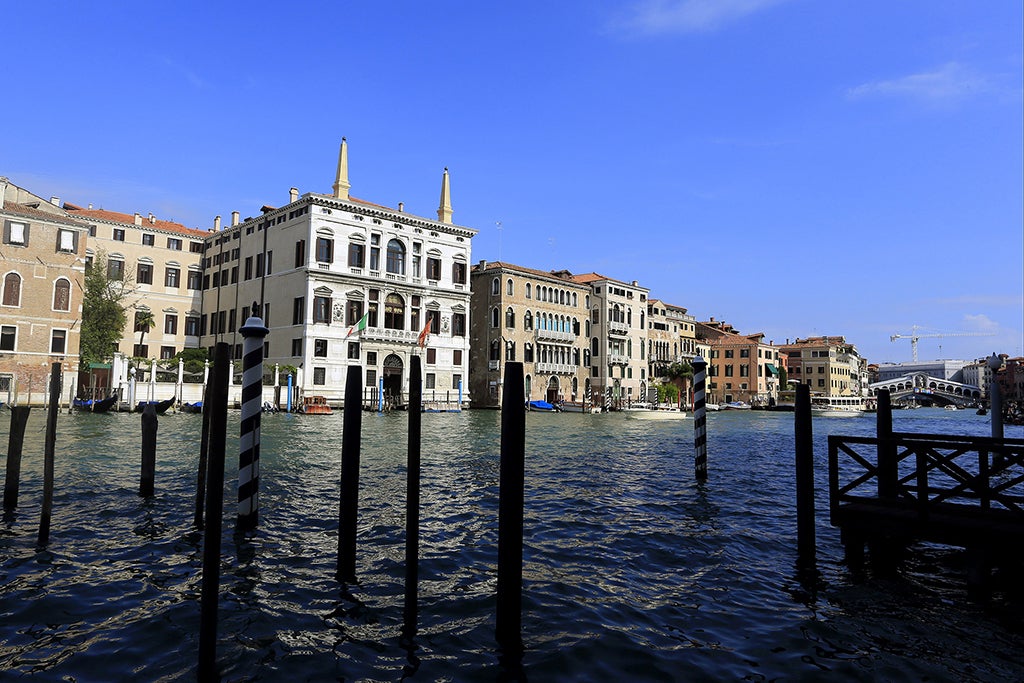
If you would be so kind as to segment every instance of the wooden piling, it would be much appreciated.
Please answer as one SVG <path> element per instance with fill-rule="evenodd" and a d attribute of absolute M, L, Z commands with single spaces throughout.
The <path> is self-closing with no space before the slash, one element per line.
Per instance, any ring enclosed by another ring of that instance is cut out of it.
<path fill-rule="evenodd" d="M 694 376 L 694 427 L 695 433 L 694 437 L 695 455 L 695 478 L 699 481 L 705 481 L 707 477 L 707 449 L 705 392 L 707 363 L 701 356 L 693 358 L 692 365 Z"/>
<path fill-rule="evenodd" d="M 44 482 L 42 508 L 37 546 L 44 548 L 48 543 L 52 511 L 54 476 L 55 445 L 56 425 L 59 407 L 61 375 L 61 365 L 58 361 L 51 365 L 49 397 L 44 450 Z"/>
<path fill-rule="evenodd" d="M 158 429 L 158 420 L 155 405 L 149 402 L 142 412 L 141 425 L 142 434 L 141 449 L 141 473 L 139 495 L 143 497 L 154 495 L 157 433 Z"/>
<path fill-rule="evenodd" d="M 30 412 L 30 406 L 11 406 L 11 419 L 7 457 L 3 504 L 4 510 L 9 511 L 17 508 L 20 482 L 20 472 L 25 430 Z"/>
<path fill-rule="evenodd" d="M 878 467 L 878 493 L 880 498 L 895 499 L 898 494 L 898 467 L 895 444 L 892 440 L 893 435 L 891 397 L 889 389 L 880 389 L 877 398 L 876 433 L 878 441 L 877 451 Z"/>
<path fill-rule="evenodd" d="M 339 507 L 339 540 L 337 574 L 337 581 L 345 583 L 355 583 L 356 541 L 358 506 L 358 491 L 361 439 L 361 366 L 349 366 L 347 374 L 343 416 L 341 489 Z"/>
<path fill-rule="evenodd" d="M 796 388 L 794 423 L 795 437 L 797 532 L 798 558 L 802 564 L 813 563 L 816 553 L 814 489 L 813 440 L 810 393 L 810 386 L 806 384 L 798 384 Z"/>
<path fill-rule="evenodd" d="M 203 409 L 210 414 L 209 460 L 206 497 L 207 507 L 203 553 L 200 628 L 198 654 L 198 681 L 219 681 L 216 667 L 217 614 L 218 609 L 224 477 L 226 446 L 228 388 L 231 346 L 221 341 L 215 348 L 214 371 L 210 378 L 207 395 L 209 400 L 204 402 Z"/>
<path fill-rule="evenodd" d="M 202 425 L 197 480 L 194 521 L 194 526 L 198 529 L 202 529 L 204 525 L 204 508 L 206 492 L 206 483 L 208 463 L 209 436 L 210 426 L 210 402 L 212 398 L 212 375 L 208 374 L 206 387 L 203 395 L 202 412 Z"/>
<path fill-rule="evenodd" d="M 422 381 L 421 358 L 414 355 L 410 360 L 407 461 L 406 537 L 405 558 L 405 600 L 403 612 L 403 635 L 410 641 L 415 634 L 417 626 L 418 604 L 418 569 L 421 457 Z"/>
<path fill-rule="evenodd" d="M 507 656 L 522 652 L 521 626 L 525 457 L 525 431 L 526 419 L 523 363 L 509 361 L 505 366 L 501 419 L 497 586 L 496 639 Z"/>

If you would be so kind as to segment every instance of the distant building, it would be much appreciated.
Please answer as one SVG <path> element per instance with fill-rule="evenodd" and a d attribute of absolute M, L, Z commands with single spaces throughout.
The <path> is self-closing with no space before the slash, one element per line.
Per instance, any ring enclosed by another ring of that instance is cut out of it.
<path fill-rule="evenodd" d="M 125 356 L 149 359 L 170 359 L 185 348 L 197 348 L 199 344 L 199 320 L 202 303 L 202 263 L 204 243 L 209 231 L 190 228 L 172 221 L 158 219 L 153 215 L 128 214 L 64 203 L 68 215 L 87 223 L 89 232 L 86 259 L 90 264 L 99 252 L 105 253 L 107 273 L 110 278 L 131 280 L 130 295 L 124 303 L 128 321 L 115 350 Z M 152 314 L 154 326 L 144 332 L 138 321 L 146 313 Z"/>
<path fill-rule="evenodd" d="M 648 289 L 640 286 L 637 281 L 627 283 L 595 273 L 572 275 L 574 281 L 591 286 L 590 320 L 591 324 L 590 349 L 590 377 L 595 403 L 602 397 L 604 407 L 617 409 L 635 402 L 645 402 L 650 384 L 646 357 L 647 331 L 646 321 Z"/>
<path fill-rule="evenodd" d="M 501 400 L 505 363 L 515 361 L 524 363 L 525 400 L 545 400 L 550 402 L 583 400 L 590 386 L 590 286 L 575 281 L 567 271 L 547 272 L 501 262 L 480 261 L 471 271 L 472 290 L 471 325 L 470 384 L 474 407 L 499 407 Z"/>
<path fill-rule="evenodd" d="M 668 369 L 672 364 L 682 362 L 690 364 L 698 353 L 697 341 L 695 336 L 696 319 L 687 313 L 687 309 L 656 299 L 648 299 L 647 344 L 648 374 L 652 381 L 663 380 Z"/>
<path fill-rule="evenodd" d="M 867 362 L 859 354 L 855 346 L 847 342 L 843 336 L 814 336 L 778 346 L 780 357 L 784 358 L 789 381 L 809 385 L 812 393 L 824 396 L 865 396 L 869 382 Z"/>
<path fill-rule="evenodd" d="M 962 370 L 969 362 L 962 360 L 937 360 L 933 361 L 926 361 L 903 363 L 885 363 L 878 366 L 878 381 L 883 382 L 904 376 L 922 373 L 938 379 L 970 384 L 972 382 L 966 382 Z"/>
<path fill-rule="evenodd" d="M 696 324 L 696 338 L 710 344 L 708 374 L 707 401 L 713 403 L 728 403 L 743 401 L 755 406 L 767 406 L 777 403 L 779 391 L 779 349 L 770 343 L 764 343 L 764 333 L 742 335 L 729 324 L 712 319 Z"/>
<path fill-rule="evenodd" d="M 234 358 L 241 358 L 242 338 L 239 330 L 256 306 L 270 332 L 265 342 L 266 364 L 295 367 L 295 385 L 306 395 L 322 395 L 335 405 L 343 399 L 348 369 L 362 365 L 365 397 L 400 404 L 407 400 L 410 359 L 415 353 L 423 358 L 424 401 L 439 394 L 456 397 L 468 374 L 471 240 L 477 231 L 453 224 L 448 171 L 442 175 L 441 197 L 436 220 L 406 213 L 401 203 L 396 210 L 349 196 L 347 141 L 342 140 L 333 194 L 305 193 L 293 187 L 284 207 L 262 206 L 261 215 L 240 221 L 235 211 L 230 226 L 207 235 L 203 265 L 203 300 L 200 324 L 201 346 L 212 348 L 218 341 L 232 344 Z M 430 331 L 421 350 L 417 339 L 429 320 Z"/>
<path fill-rule="evenodd" d="M 48 380 L 52 363 L 59 362 L 62 368 L 61 400 L 67 400 L 77 381 L 85 263 L 86 224 L 70 218 L 60 209 L 58 197 L 47 201 L 13 184 L 6 178 L 0 178 L 0 220 L 3 230 L 0 252 L 0 367 L 0 401 L 25 405 L 40 404 L 47 400 Z"/>

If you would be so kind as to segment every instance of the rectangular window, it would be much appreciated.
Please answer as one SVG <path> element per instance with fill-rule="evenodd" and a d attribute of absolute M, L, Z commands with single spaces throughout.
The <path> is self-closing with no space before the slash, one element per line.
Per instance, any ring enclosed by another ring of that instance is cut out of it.
<path fill-rule="evenodd" d="M 10 325 L 0 326 L 0 351 L 15 351 L 17 327 Z"/>
<path fill-rule="evenodd" d="M 371 239 L 370 260 L 369 269 L 373 271 L 378 271 L 380 268 L 379 264 L 380 248 L 379 249 L 380 241 L 380 234 L 372 234 Z"/>
<path fill-rule="evenodd" d="M 328 343 L 326 339 L 314 339 L 314 357 L 320 357 L 327 358 L 328 352 L 327 354 Z"/>
<path fill-rule="evenodd" d="M 255 277 L 262 277 L 264 274 L 264 254 L 260 253 L 256 254 L 256 258 Z"/>
<path fill-rule="evenodd" d="M 173 335 L 177 334 L 178 324 L 178 315 L 165 315 L 164 333 Z"/>
<path fill-rule="evenodd" d="M 430 365 L 436 364 L 436 348 L 428 348 L 426 351 L 426 363 Z"/>
<path fill-rule="evenodd" d="M 304 239 L 296 242 L 295 251 L 295 267 L 298 268 L 305 265 L 306 255 L 306 242 Z"/>
<path fill-rule="evenodd" d="M 160 346 L 160 359 L 164 360 L 171 359 L 175 356 L 175 346 Z"/>
<path fill-rule="evenodd" d="M 734 356 L 734 350 L 730 349 L 726 349 L 724 355 L 725 358 L 733 358 Z"/>
<path fill-rule="evenodd" d="M 16 245 L 27 246 L 29 233 L 29 224 L 18 221 L 6 221 L 4 231 L 4 243 Z"/>
<path fill-rule="evenodd" d="M 326 384 L 326 368 L 322 367 L 314 367 L 313 378 L 313 384 L 316 385 L 321 386 Z"/>
<path fill-rule="evenodd" d="M 185 316 L 185 335 L 190 336 L 199 336 L 199 325 L 200 319 L 196 316 Z"/>
<path fill-rule="evenodd" d="M 316 258 L 318 262 L 325 263 L 333 263 L 333 239 L 321 237 L 318 237 L 316 243 Z"/>
<path fill-rule="evenodd" d="M 456 284 L 466 284 L 466 264 L 459 262 L 453 262 L 453 282 Z"/>
<path fill-rule="evenodd" d="M 466 316 L 462 313 L 454 313 L 452 316 L 452 336 L 460 336 L 464 337 L 466 334 Z"/>
<path fill-rule="evenodd" d="M 179 287 L 180 275 L 180 269 L 176 268 L 168 267 L 165 270 L 165 287 L 175 288 Z"/>
<path fill-rule="evenodd" d="M 366 372 L 366 379 L 365 377 L 366 386 L 371 387 L 377 387 L 376 376 L 376 369 L 367 369 Z"/>
<path fill-rule="evenodd" d="M 253 275 L 253 256 L 247 256 L 244 261 L 244 279 L 248 280 L 252 279 Z"/>
<path fill-rule="evenodd" d="M 440 330 L 440 326 L 441 320 L 439 311 L 432 310 L 428 310 L 425 317 L 431 322 L 430 331 L 433 334 L 438 334 Z"/>
<path fill-rule="evenodd" d="M 452 379 L 452 389 L 459 389 L 462 382 L 462 374 L 453 374 Z"/>
<path fill-rule="evenodd" d="M 349 242 L 348 263 L 349 267 L 363 268 L 365 264 L 365 248 L 363 244 L 354 242 Z"/>
<path fill-rule="evenodd" d="M 133 347 L 133 356 L 140 358 L 148 358 L 148 345 L 135 344 Z"/>
<path fill-rule="evenodd" d="M 182 241 L 177 238 L 172 238 L 168 237 L 167 240 L 167 248 L 171 250 L 180 251 L 182 248 Z"/>
<path fill-rule="evenodd" d="M 51 335 L 50 353 L 55 354 L 64 354 L 66 346 L 66 338 L 67 334 L 66 330 L 52 330 Z"/>
<path fill-rule="evenodd" d="M 153 265 L 140 262 L 137 267 L 137 284 L 152 284 Z"/>
<path fill-rule="evenodd" d="M 355 325 L 361 318 L 363 314 L 363 303 L 360 301 L 354 301 L 350 300 L 346 302 L 346 320 L 348 325 Z"/>
<path fill-rule="evenodd" d="M 76 235 L 74 231 L 61 229 L 58 232 L 58 241 L 57 250 L 63 252 L 76 252 Z"/>
<path fill-rule="evenodd" d="M 125 237 L 125 233 L 124 229 L 117 228 L 113 228 L 112 233 L 112 239 L 116 241 L 124 241 Z"/>
<path fill-rule="evenodd" d="M 415 253 L 412 257 L 412 276 L 415 278 L 421 278 L 421 256 Z"/>
<path fill-rule="evenodd" d="M 725 372 L 724 376 L 729 377 L 733 376 L 734 374 L 734 366 L 731 364 L 724 366 L 724 370 Z"/>
<path fill-rule="evenodd" d="M 314 296 L 314 306 L 313 319 L 314 323 L 318 323 L 329 324 L 331 315 L 331 297 Z"/>
<path fill-rule="evenodd" d="M 268 275 L 272 274 L 273 250 L 268 250 L 266 254 L 266 269 L 265 274 Z"/>
<path fill-rule="evenodd" d="M 142 244 L 145 246 L 154 246 L 155 242 L 155 235 L 150 233 L 144 233 L 142 236 Z"/>
<path fill-rule="evenodd" d="M 236 311 L 233 307 L 229 312 L 228 321 L 228 332 L 235 332 L 236 326 Z"/>
<path fill-rule="evenodd" d="M 348 342 L 347 357 L 350 359 L 358 360 L 360 356 L 359 342 Z"/>
<path fill-rule="evenodd" d="M 202 287 L 202 275 L 201 271 L 189 270 L 187 277 L 187 289 L 192 290 L 200 290 Z"/>
<path fill-rule="evenodd" d="M 303 354 L 303 338 L 293 338 L 292 341 L 291 355 L 294 357 L 301 357 Z"/>
<path fill-rule="evenodd" d="M 205 246 L 203 242 L 199 242 L 192 241 L 190 244 L 190 253 L 204 253 L 205 250 L 204 247 Z"/>
<path fill-rule="evenodd" d="M 426 265 L 427 267 L 427 271 L 426 276 L 428 280 L 441 280 L 441 260 L 436 258 L 428 257 Z"/>
<path fill-rule="evenodd" d="M 435 389 L 436 385 L 436 378 L 434 373 L 426 373 L 425 378 L 425 384 L 424 388 L 429 389 Z"/>
<path fill-rule="evenodd" d="M 304 297 L 296 297 L 293 302 L 293 325 L 304 324 L 305 318 Z"/>
<path fill-rule="evenodd" d="M 215 288 L 220 286 L 220 272 L 215 272 L 214 274 L 213 272 L 213 277 L 212 286 Z M 227 284 L 226 281 L 225 284 Z"/>
<path fill-rule="evenodd" d="M 116 259 L 108 260 L 107 271 L 108 279 L 115 280 L 123 280 L 124 274 L 124 262 Z"/>

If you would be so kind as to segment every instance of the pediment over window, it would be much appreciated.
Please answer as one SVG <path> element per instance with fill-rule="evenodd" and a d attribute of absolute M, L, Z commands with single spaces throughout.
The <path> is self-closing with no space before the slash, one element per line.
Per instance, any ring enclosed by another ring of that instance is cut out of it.
<path fill-rule="evenodd" d="M 464 313 L 466 309 L 465 309 L 464 305 L 460 304 L 457 304 L 452 307 L 452 311 L 455 313 Z"/>
<path fill-rule="evenodd" d="M 321 286 L 314 289 L 314 294 L 318 296 L 328 296 L 328 297 L 333 295 L 333 291 L 329 288 L 325 286 Z"/>
<path fill-rule="evenodd" d="M 345 294 L 345 298 L 351 300 L 361 300 L 365 298 L 365 292 L 362 290 L 350 290 Z"/>
<path fill-rule="evenodd" d="M 435 300 L 426 303 L 425 308 L 429 310 L 440 310 L 441 307 L 439 302 Z"/>

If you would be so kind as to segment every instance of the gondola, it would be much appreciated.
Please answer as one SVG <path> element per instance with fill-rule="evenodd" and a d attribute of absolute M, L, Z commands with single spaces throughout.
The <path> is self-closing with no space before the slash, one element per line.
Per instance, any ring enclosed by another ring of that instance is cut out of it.
<path fill-rule="evenodd" d="M 75 408 L 83 412 L 104 413 L 109 411 L 117 402 L 118 396 L 115 394 L 103 399 L 74 399 L 73 404 Z"/>
<path fill-rule="evenodd" d="M 172 397 L 163 401 L 143 401 L 138 403 L 134 412 L 142 412 L 148 404 L 154 406 L 157 414 L 164 414 L 173 404 L 176 398 Z"/>

